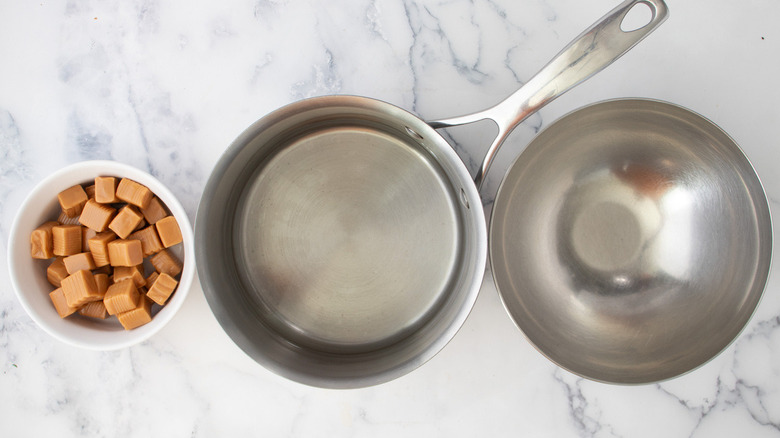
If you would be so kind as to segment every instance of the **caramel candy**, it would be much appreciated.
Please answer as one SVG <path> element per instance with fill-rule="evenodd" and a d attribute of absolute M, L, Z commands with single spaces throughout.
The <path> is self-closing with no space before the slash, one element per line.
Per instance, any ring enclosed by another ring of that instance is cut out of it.
<path fill-rule="evenodd" d="M 115 177 L 95 177 L 95 201 L 102 204 L 113 203 L 121 202 L 116 196 L 117 181 Z"/>
<path fill-rule="evenodd" d="M 167 300 L 175 290 L 179 282 L 166 273 L 161 273 L 151 286 L 147 294 L 148 298 L 160 305 L 164 305 Z"/>
<path fill-rule="evenodd" d="M 88 199 L 95 199 L 96 193 L 96 188 L 95 183 L 84 188 L 84 190 L 87 195 Z"/>
<path fill-rule="evenodd" d="M 156 229 L 154 225 L 153 225 L 137 231 L 131 234 L 126 238 L 129 240 L 139 240 L 142 245 L 143 256 L 146 257 L 158 252 L 164 248 L 161 242 Z"/>
<path fill-rule="evenodd" d="M 86 252 L 90 251 L 88 241 L 97 235 L 96 231 L 90 228 L 86 227 L 82 227 L 82 252 Z"/>
<path fill-rule="evenodd" d="M 109 283 L 113 270 L 113 268 L 108 265 L 104 265 L 93 270 L 93 275 L 104 274 L 106 274 L 109 278 Z M 94 253 L 93 255 L 93 260 L 94 258 Z"/>
<path fill-rule="evenodd" d="M 159 276 L 159 274 L 157 271 L 153 271 L 146 279 L 146 286 L 151 288 Z"/>
<path fill-rule="evenodd" d="M 127 178 L 123 178 L 119 183 L 116 190 L 116 197 L 123 201 L 143 209 L 147 208 L 154 194 L 145 186 Z"/>
<path fill-rule="evenodd" d="M 143 263 L 143 255 L 141 243 L 137 240 L 131 240 L 117 239 L 108 243 L 108 253 L 111 266 L 135 266 Z"/>
<path fill-rule="evenodd" d="M 88 199 L 88 197 L 81 185 L 75 185 L 61 192 L 57 196 L 58 200 L 63 212 L 69 217 L 76 217 L 80 215 L 84 206 Z"/>
<path fill-rule="evenodd" d="M 113 315 L 137 309 L 140 296 L 132 280 L 126 279 L 117 282 L 109 287 L 103 299 L 103 302 L 109 314 Z"/>
<path fill-rule="evenodd" d="M 182 242 L 182 235 L 176 219 L 172 216 L 168 216 L 158 221 L 155 225 L 159 236 L 162 243 L 165 248 L 168 248 L 174 245 Z"/>
<path fill-rule="evenodd" d="M 96 282 L 92 273 L 85 270 L 80 270 L 62 280 L 62 289 L 69 307 L 79 307 L 88 302 L 99 300 L 103 297 L 98 291 Z"/>
<path fill-rule="evenodd" d="M 143 219 L 143 217 L 133 206 L 127 205 L 120 209 L 118 213 L 108 226 L 113 231 L 121 238 L 124 239 L 131 234 Z"/>
<path fill-rule="evenodd" d="M 82 306 L 78 311 L 78 313 L 84 316 L 100 319 L 106 319 L 108 315 L 107 309 L 102 300 L 95 301 L 89 302 Z"/>
<path fill-rule="evenodd" d="M 49 259 L 54 257 L 53 248 L 52 228 L 59 225 L 57 222 L 49 221 L 36 228 L 31 234 L 30 240 L 31 242 L 31 257 L 38 259 Z"/>
<path fill-rule="evenodd" d="M 81 252 L 82 238 L 81 226 L 77 225 L 60 225 L 52 227 L 53 249 L 54 256 L 68 256 Z"/>
<path fill-rule="evenodd" d="M 99 272 L 101 273 L 94 273 L 94 276 L 98 292 L 99 293 L 104 296 L 107 291 L 110 284 L 109 277 L 107 273 Z"/>
<path fill-rule="evenodd" d="M 79 220 L 80 223 L 98 232 L 104 232 L 116 213 L 115 209 L 107 205 L 100 204 L 94 200 L 89 200 L 85 205 Z"/>
<path fill-rule="evenodd" d="M 58 258 L 47 267 L 47 279 L 50 283 L 56 287 L 61 287 L 61 283 L 63 279 L 67 277 L 69 274 L 64 263 L 63 258 Z"/>
<path fill-rule="evenodd" d="M 165 207 L 160 199 L 154 196 L 147 207 L 141 210 L 144 217 L 149 224 L 154 224 L 161 219 L 168 215 Z"/>
<path fill-rule="evenodd" d="M 149 322 L 152 320 L 151 307 L 152 302 L 145 295 L 140 294 L 138 305 L 135 309 L 125 312 L 117 314 L 117 318 L 126 330 L 130 330 L 136 328 Z"/>
<path fill-rule="evenodd" d="M 63 260 L 65 266 L 68 274 L 73 274 L 78 271 L 83 270 L 91 270 L 97 268 L 90 252 L 83 252 L 77 254 L 66 257 Z"/>
<path fill-rule="evenodd" d="M 109 265 L 110 261 L 108 251 L 108 243 L 116 239 L 116 235 L 111 231 L 105 231 L 107 232 L 100 233 L 88 240 L 89 249 L 92 254 L 95 265 L 98 267 Z"/>
<path fill-rule="evenodd" d="M 56 310 L 61 318 L 64 318 L 72 314 L 78 310 L 76 307 L 69 306 L 63 292 L 62 288 L 58 288 L 49 294 L 51 300 Z"/>
<path fill-rule="evenodd" d="M 81 225 L 80 221 L 79 220 L 80 216 L 72 217 L 68 217 L 64 212 L 60 212 L 59 217 L 58 215 L 57 221 L 62 225 Z"/>
<path fill-rule="evenodd" d="M 175 277 L 181 273 L 182 269 L 182 263 L 169 250 L 165 249 L 150 257 L 151 263 L 160 274 L 165 273 L 173 277 Z"/>
<path fill-rule="evenodd" d="M 114 268 L 113 281 L 116 283 L 126 279 L 131 279 L 133 282 L 136 288 L 138 288 L 146 285 L 146 280 L 143 274 L 143 264 L 135 266 L 129 267 L 122 266 Z"/>

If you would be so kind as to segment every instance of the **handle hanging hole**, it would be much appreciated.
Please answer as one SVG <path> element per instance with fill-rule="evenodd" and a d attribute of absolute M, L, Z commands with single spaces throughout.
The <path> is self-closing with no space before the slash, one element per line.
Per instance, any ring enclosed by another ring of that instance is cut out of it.
<path fill-rule="evenodd" d="M 620 29 L 624 32 L 631 32 L 642 28 L 648 25 L 653 19 L 653 11 L 650 6 L 644 2 L 639 2 L 632 7 L 626 14 L 621 22 Z"/>

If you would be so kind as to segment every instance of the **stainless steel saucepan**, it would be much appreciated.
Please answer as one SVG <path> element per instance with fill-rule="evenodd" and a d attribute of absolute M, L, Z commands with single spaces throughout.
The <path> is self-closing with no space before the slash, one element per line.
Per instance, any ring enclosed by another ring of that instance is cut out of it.
<path fill-rule="evenodd" d="M 282 108 L 257 121 L 235 140 L 218 162 L 206 186 L 196 218 L 196 254 L 199 276 L 211 309 L 229 336 L 252 358 L 277 374 L 309 385 L 338 388 L 361 387 L 388 381 L 415 369 L 438 352 L 451 339 L 467 317 L 482 283 L 488 249 L 486 225 L 478 188 L 500 144 L 518 123 L 548 102 L 610 64 L 655 29 L 668 15 L 663 0 L 630 0 L 621 4 L 568 46 L 521 89 L 497 106 L 473 115 L 428 123 L 399 108 L 373 99 L 350 96 L 330 96 L 301 101 Z M 491 146 L 475 181 L 449 144 L 434 129 L 488 118 L 499 124 L 499 134 Z M 626 13 L 641 2 L 653 11 L 648 24 L 628 33 L 620 29 Z"/>

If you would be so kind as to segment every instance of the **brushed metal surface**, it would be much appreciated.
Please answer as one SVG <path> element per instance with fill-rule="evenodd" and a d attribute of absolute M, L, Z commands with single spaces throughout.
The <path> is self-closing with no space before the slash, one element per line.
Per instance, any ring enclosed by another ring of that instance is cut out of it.
<path fill-rule="evenodd" d="M 469 314 L 481 285 L 487 258 L 487 233 L 481 201 L 468 171 L 447 142 L 422 120 L 403 110 L 383 102 L 355 96 L 326 96 L 293 103 L 272 113 L 252 125 L 228 149 L 215 168 L 204 191 L 196 222 L 196 251 L 200 280 L 210 307 L 227 334 L 254 360 L 280 375 L 309 385 L 334 388 L 352 388 L 378 384 L 405 374 L 431 358 L 454 336 Z"/>
<path fill-rule="evenodd" d="M 562 367 L 587 378 L 614 383 L 644 383 L 667 379 L 691 370 L 710 360 L 732 342 L 752 316 L 764 289 L 770 267 L 772 238 L 770 214 L 763 189 L 750 163 L 730 137 L 712 123 L 691 111 L 666 103 L 647 100 L 618 100 L 595 104 L 569 114 L 545 129 L 526 149 L 508 171 L 498 193 L 490 225 L 490 258 L 495 281 L 506 309 L 521 330 L 540 352 Z"/>
<path fill-rule="evenodd" d="M 274 316 L 274 328 L 286 338 L 298 344 L 329 351 L 365 351 L 391 344 L 422 326 L 455 276 L 460 248 L 458 200 L 436 165 L 404 139 L 378 130 L 356 126 L 337 126 L 318 130 L 293 141 L 260 168 L 250 180 L 237 209 L 236 243 L 239 271 L 267 313 Z"/>

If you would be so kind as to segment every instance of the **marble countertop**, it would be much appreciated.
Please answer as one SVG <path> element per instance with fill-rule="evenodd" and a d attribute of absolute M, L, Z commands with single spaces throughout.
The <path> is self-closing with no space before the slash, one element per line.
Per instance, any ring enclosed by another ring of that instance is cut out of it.
<path fill-rule="evenodd" d="M 113 352 L 84 351 L 59 343 L 39 329 L 23 310 L 10 286 L 6 255 L 9 230 L 18 207 L 36 182 L 67 164 L 88 159 L 111 159 L 147 170 L 172 188 L 193 220 L 206 179 L 220 154 L 246 126 L 270 111 L 301 98 L 329 94 L 356 94 L 382 99 L 430 119 L 472 112 L 492 105 L 519 87 L 574 37 L 619 3 L 615 0 L 466 0 L 430 1 L 336 0 L 122 1 L 69 0 L 65 2 L 0 0 L 0 250 L 0 436 L 373 436 L 700 437 L 780 437 L 780 279 L 775 265 L 763 299 L 749 325 L 728 349 L 695 372 L 662 383 L 627 387 L 590 382 L 556 367 L 533 348 L 504 312 L 488 271 L 476 305 L 461 331 L 436 357 L 412 373 L 380 386 L 354 390 L 322 390 L 282 379 L 251 360 L 225 334 L 210 311 L 198 281 L 175 319 L 153 338 L 137 346 Z M 669 0 L 670 19 L 619 61 L 526 120 L 504 144 L 481 192 L 488 214 L 500 180 L 509 164 L 539 130 L 567 112 L 595 101 L 623 97 L 653 97 L 685 106 L 715 121 L 741 145 L 762 179 L 773 210 L 780 199 L 780 147 L 776 130 L 780 117 L 780 26 L 780 1 Z M 449 131 L 454 145 L 473 173 L 489 142 L 489 132 L 478 126 Z"/>

